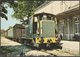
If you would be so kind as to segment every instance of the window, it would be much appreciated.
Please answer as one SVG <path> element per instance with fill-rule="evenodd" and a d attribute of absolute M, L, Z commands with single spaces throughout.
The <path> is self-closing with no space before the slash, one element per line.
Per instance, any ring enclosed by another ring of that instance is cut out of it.
<path fill-rule="evenodd" d="M 79 23 L 75 23 L 76 34 L 77 33 L 79 33 Z"/>
<path fill-rule="evenodd" d="M 37 17 L 35 17 L 34 22 L 35 22 L 39 21 L 37 19 Z"/>

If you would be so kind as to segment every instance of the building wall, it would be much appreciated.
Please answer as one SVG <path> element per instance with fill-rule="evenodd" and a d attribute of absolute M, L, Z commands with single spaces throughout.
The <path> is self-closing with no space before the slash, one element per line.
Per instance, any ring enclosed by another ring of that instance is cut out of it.
<path fill-rule="evenodd" d="M 58 29 L 60 34 L 62 34 L 64 39 L 73 40 L 74 34 L 80 35 L 79 34 L 79 15 L 71 15 L 73 16 L 68 16 L 64 18 L 62 18 L 59 20 L 58 21 Z"/>

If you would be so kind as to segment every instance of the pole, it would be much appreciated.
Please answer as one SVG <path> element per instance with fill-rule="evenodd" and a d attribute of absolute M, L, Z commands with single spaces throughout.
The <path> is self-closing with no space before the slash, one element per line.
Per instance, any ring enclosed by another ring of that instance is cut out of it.
<path fill-rule="evenodd" d="M 1 15 L 0 17 L 0 47 L 1 45 Z"/>
<path fill-rule="evenodd" d="M 1 14 L 0 16 L 0 47 L 1 45 Z M 0 3 L 0 14 L 2 10 L 1 3 L 0 1 Z"/>
<path fill-rule="evenodd" d="M 80 0 L 79 1 L 79 42 L 80 40 Z M 80 47 L 79 49 L 79 57 L 80 55 Z M 80 41 L 79 43 L 79 48 L 80 46 Z"/>
<path fill-rule="evenodd" d="M 79 1 L 79 37 L 80 35 L 80 0 Z"/>

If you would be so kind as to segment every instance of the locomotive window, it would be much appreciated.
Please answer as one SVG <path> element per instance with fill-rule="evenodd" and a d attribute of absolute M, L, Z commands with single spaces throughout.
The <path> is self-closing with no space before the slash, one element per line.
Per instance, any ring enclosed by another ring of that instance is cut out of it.
<path fill-rule="evenodd" d="M 34 22 L 37 22 L 38 21 L 36 16 L 34 19 Z"/>
<path fill-rule="evenodd" d="M 33 28 L 33 33 L 36 34 L 37 28 L 38 17 L 34 17 Z"/>
<path fill-rule="evenodd" d="M 51 20 L 51 17 L 53 16 L 49 15 L 47 16 L 48 20 Z"/>
<path fill-rule="evenodd" d="M 39 17 L 41 21 L 43 16 L 41 14 Z"/>
<path fill-rule="evenodd" d="M 47 18 L 46 14 L 45 16 L 44 14 L 42 20 L 46 20 Z"/>
<path fill-rule="evenodd" d="M 36 34 L 37 28 L 37 22 L 34 22 L 33 25 L 33 33 Z"/>
<path fill-rule="evenodd" d="M 53 20 L 53 17 L 51 17 L 51 20 Z"/>

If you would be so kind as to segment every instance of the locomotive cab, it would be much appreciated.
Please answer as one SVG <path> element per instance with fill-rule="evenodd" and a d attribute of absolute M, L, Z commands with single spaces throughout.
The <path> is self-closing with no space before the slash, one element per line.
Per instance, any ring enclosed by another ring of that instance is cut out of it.
<path fill-rule="evenodd" d="M 46 13 L 42 12 L 44 13 L 39 13 L 34 15 L 33 18 L 33 34 L 41 35 L 40 31 L 41 33 L 40 29 L 42 28 L 40 27 L 41 25 L 42 20 L 43 22 L 46 21 L 48 22 L 49 21 L 53 21 L 54 23 L 55 19 L 55 15 L 53 15 L 49 13 Z"/>

